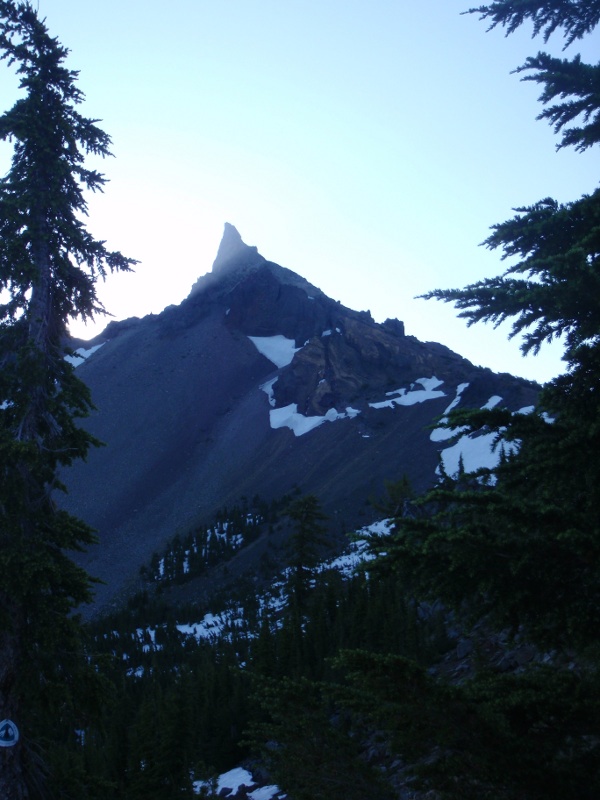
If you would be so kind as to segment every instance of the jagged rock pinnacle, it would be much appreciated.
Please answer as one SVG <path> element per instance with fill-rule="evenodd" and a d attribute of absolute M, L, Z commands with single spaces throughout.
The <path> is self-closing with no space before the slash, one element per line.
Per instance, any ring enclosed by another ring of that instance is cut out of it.
<path fill-rule="evenodd" d="M 256 246 L 250 246 L 245 244 L 236 228 L 231 224 L 226 222 L 222 239 L 218 250 L 217 255 L 212 267 L 212 273 L 222 275 L 236 270 L 242 268 L 246 268 L 254 266 L 258 263 L 264 262 L 263 258 L 258 252 Z"/>

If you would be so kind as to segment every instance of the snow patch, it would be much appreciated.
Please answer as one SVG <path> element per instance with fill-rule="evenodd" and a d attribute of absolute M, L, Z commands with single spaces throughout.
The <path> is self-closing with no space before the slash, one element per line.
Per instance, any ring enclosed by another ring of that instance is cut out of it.
<path fill-rule="evenodd" d="M 528 415 L 534 413 L 536 407 L 532 405 L 524 407 L 513 413 L 518 414 Z M 547 412 L 543 411 L 539 416 L 548 424 L 554 424 L 555 418 L 550 416 Z"/>
<path fill-rule="evenodd" d="M 403 387 L 385 394 L 391 399 L 373 403 L 369 403 L 370 407 L 375 409 L 392 408 L 397 405 L 404 406 L 408 406 L 445 396 L 444 392 L 436 389 L 444 382 L 434 377 L 428 378 L 421 378 L 417 380 L 411 386 L 409 390 Z M 414 389 L 415 384 L 420 384 L 424 389 Z"/>
<path fill-rule="evenodd" d="M 242 767 L 238 767 L 218 776 L 216 784 L 216 796 L 225 797 L 237 794 L 243 786 L 249 789 L 256 785 L 251 773 Z M 247 793 L 247 797 L 253 800 L 271 800 L 282 792 L 277 785 L 269 785 L 267 786 L 259 787 Z M 200 794 L 203 788 L 210 789 L 210 783 L 205 781 L 198 780 L 193 782 L 193 790 L 195 794 Z"/>
<path fill-rule="evenodd" d="M 102 343 L 86 350 L 85 348 L 79 348 L 71 355 L 64 356 L 66 361 L 67 361 L 75 367 L 80 365 L 104 345 L 106 343 Z"/>
<path fill-rule="evenodd" d="M 371 536 L 376 535 L 389 535 L 394 524 L 393 519 L 388 518 L 376 522 L 357 531 L 355 535 L 359 537 L 353 541 L 348 551 L 333 559 L 320 565 L 320 571 L 328 569 L 334 569 L 338 571 L 343 575 L 349 577 L 355 574 L 357 567 L 362 564 L 375 558 L 375 555 L 368 551 L 368 541 Z"/>
<path fill-rule="evenodd" d="M 469 383 L 462 383 L 457 386 L 456 395 L 454 399 L 448 407 L 444 410 L 444 416 L 448 415 L 459 403 L 463 392 L 469 387 Z"/>
<path fill-rule="evenodd" d="M 276 402 L 274 397 L 273 388 L 274 385 L 279 378 L 276 377 L 260 386 L 260 389 L 265 392 L 268 396 L 270 406 L 275 407 Z"/>
<path fill-rule="evenodd" d="M 495 395 L 495 396 L 490 397 L 486 404 L 481 407 L 482 410 L 490 410 L 500 403 L 503 397 Z"/>
<path fill-rule="evenodd" d="M 532 405 L 530 406 L 523 407 L 514 413 L 519 414 L 528 415 L 533 413 L 536 407 Z"/>
<path fill-rule="evenodd" d="M 438 379 L 434 376 L 430 378 L 421 378 L 416 380 L 415 383 L 420 383 L 426 391 L 432 391 L 436 389 L 443 384 L 443 381 Z"/>
<path fill-rule="evenodd" d="M 454 438 L 461 433 L 468 429 L 467 426 L 463 426 L 456 428 L 450 428 L 438 427 L 433 430 L 430 435 L 430 441 L 435 442 L 442 442 Z M 446 417 L 441 421 L 446 421 Z"/>
<path fill-rule="evenodd" d="M 326 422 L 334 422 L 338 420 L 352 418 L 358 415 L 360 411 L 351 407 L 347 407 L 345 412 L 339 412 L 334 408 L 329 409 L 325 415 L 321 416 L 305 416 L 299 413 L 297 409 L 297 404 L 293 403 L 281 408 L 272 408 L 270 411 L 270 424 L 272 429 L 286 427 L 293 431 L 297 437 L 307 433 Z"/>
<path fill-rule="evenodd" d="M 453 438 L 466 429 L 466 426 L 456 428 L 451 428 L 439 427 L 434 429 L 430 435 L 430 440 L 433 442 L 447 441 L 446 440 Z M 469 385 L 469 383 L 462 383 L 458 385 L 455 398 L 446 409 L 440 421 L 443 424 L 447 422 L 447 416 L 458 404 L 464 391 Z"/>
<path fill-rule="evenodd" d="M 229 789 L 231 794 L 236 794 L 242 786 L 249 787 L 255 785 L 254 781 L 251 774 L 248 770 L 238 767 L 220 775 L 217 780 L 216 794 L 220 796 L 222 792 L 224 793 L 226 789 Z M 200 794 L 202 788 L 209 788 L 210 784 L 204 781 L 194 781 L 193 786 L 194 793 Z"/>
<path fill-rule="evenodd" d="M 252 800 L 272 800 L 276 795 L 280 793 L 280 788 L 276 785 L 270 785 L 261 787 L 249 793 L 248 796 Z"/>
<path fill-rule="evenodd" d="M 498 464 L 502 455 L 509 455 L 517 450 L 517 443 L 497 441 L 498 435 L 495 431 L 478 435 L 464 435 L 452 446 L 442 450 L 441 457 L 443 468 L 448 475 L 454 477 L 459 473 L 459 465 L 461 458 L 465 472 L 470 473 L 474 472 L 481 468 L 494 469 Z"/>
<path fill-rule="evenodd" d="M 263 355 L 279 368 L 287 366 L 291 363 L 296 352 L 302 348 L 295 348 L 295 340 L 286 338 L 282 334 L 269 337 L 248 337 L 253 343 L 259 352 Z"/>

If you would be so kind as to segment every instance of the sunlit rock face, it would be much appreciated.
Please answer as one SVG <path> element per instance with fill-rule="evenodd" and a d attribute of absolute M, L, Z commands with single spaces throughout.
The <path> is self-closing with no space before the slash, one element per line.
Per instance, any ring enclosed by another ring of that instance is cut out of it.
<path fill-rule="evenodd" d="M 382 494 L 384 481 L 407 474 L 418 491 L 437 481 L 436 470 L 445 450 L 457 444 L 441 435 L 432 436 L 431 426 L 452 407 L 482 407 L 493 398 L 515 411 L 533 404 L 539 387 L 524 380 L 478 368 L 441 344 L 423 343 L 405 334 L 403 323 L 394 319 L 378 325 L 367 312 L 347 309 L 292 271 L 266 260 L 256 249 L 245 244 L 236 229 L 228 224 L 211 272 L 197 280 L 185 302 L 145 318 L 113 323 L 93 341 L 72 343 L 86 352 L 77 372 L 89 386 L 97 409 L 85 424 L 106 446 L 91 452 L 87 463 L 76 464 L 65 476 L 70 492 L 65 505 L 98 530 L 100 542 L 81 562 L 106 583 L 97 589 L 97 604 L 102 607 L 135 584 L 139 569 L 168 539 L 243 497 L 277 498 L 295 488 L 317 495 L 340 536 L 375 513 L 366 499 Z"/>

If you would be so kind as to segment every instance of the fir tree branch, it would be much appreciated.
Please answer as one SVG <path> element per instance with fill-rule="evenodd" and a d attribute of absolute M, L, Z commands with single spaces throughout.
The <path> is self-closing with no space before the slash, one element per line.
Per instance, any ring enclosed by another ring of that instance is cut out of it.
<path fill-rule="evenodd" d="M 465 13 L 478 13 L 481 20 L 489 20 L 489 31 L 499 26 L 505 28 L 507 36 L 513 33 L 528 20 L 533 23 L 533 37 L 541 34 L 545 42 L 557 31 L 562 29 L 566 39 L 565 48 L 592 31 L 600 20 L 600 2 L 596 0 L 496 0 L 490 4 L 468 9 Z"/>

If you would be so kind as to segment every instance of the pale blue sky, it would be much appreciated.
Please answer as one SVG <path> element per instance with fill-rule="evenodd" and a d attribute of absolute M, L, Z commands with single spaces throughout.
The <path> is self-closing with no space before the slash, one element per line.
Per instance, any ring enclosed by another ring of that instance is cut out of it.
<path fill-rule="evenodd" d="M 90 199 L 89 228 L 112 247 L 141 260 L 135 274 L 110 278 L 99 293 L 116 319 L 158 311 L 183 299 L 198 276 L 211 269 L 225 220 L 235 225 L 245 241 L 268 258 L 298 272 L 346 306 L 370 310 L 377 322 L 393 316 L 405 321 L 407 334 L 444 343 L 477 364 L 543 381 L 561 370 L 556 354 L 521 359 L 516 342 L 507 343 L 505 331 L 482 326 L 467 329 L 451 307 L 412 298 L 435 287 L 458 287 L 502 271 L 498 255 L 478 247 L 491 225 L 512 216 L 512 208 L 552 195 L 565 202 L 597 188 L 597 153 L 555 152 L 556 140 L 549 126 L 537 120 L 539 86 L 521 83 L 510 71 L 544 46 L 525 31 L 506 39 L 501 31 L 488 33 L 475 16 L 460 16 L 469 2 L 438 0 L 422 3 L 393 0 L 171 0 L 103 0 L 102 4 L 74 0 L 38 0 L 52 34 L 71 50 L 69 67 L 80 70 L 80 87 L 88 98 L 83 112 L 98 119 L 112 138 L 115 157 L 101 165 L 110 181 L 104 194 Z M 4 109 L 16 98 L 16 80 L 5 64 L 1 66 L 0 89 Z M 599 37 L 569 49 L 597 61 Z M 548 47 L 559 54 L 559 41 Z"/>

